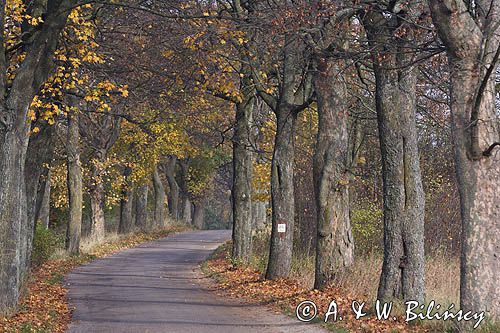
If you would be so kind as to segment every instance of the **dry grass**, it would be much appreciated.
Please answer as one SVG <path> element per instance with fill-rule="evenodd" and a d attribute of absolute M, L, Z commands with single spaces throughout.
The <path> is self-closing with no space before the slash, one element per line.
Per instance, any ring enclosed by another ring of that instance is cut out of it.
<path fill-rule="evenodd" d="M 80 249 L 82 253 L 88 253 L 92 252 L 92 250 L 101 245 L 107 243 L 113 243 L 117 242 L 121 239 L 123 239 L 131 234 L 134 234 L 138 232 L 132 232 L 128 234 L 119 234 L 115 232 L 111 232 L 106 234 L 104 241 L 100 243 L 95 241 L 94 239 L 89 238 L 85 238 L 81 240 Z"/>
<path fill-rule="evenodd" d="M 332 286 L 335 290 L 339 290 L 344 295 L 356 300 L 365 301 L 369 304 L 374 304 L 377 297 L 377 290 L 383 259 L 381 253 L 373 252 L 357 256 L 354 264 L 348 271 L 338 275 Z M 433 300 L 443 308 L 447 308 L 451 304 L 459 305 L 459 293 L 460 267 L 459 258 L 438 253 L 426 259 L 426 302 Z M 312 289 L 314 280 L 314 257 L 308 257 L 295 253 L 292 263 L 291 279 L 305 290 Z M 254 254 L 251 261 L 250 267 L 258 271 L 262 277 L 267 267 L 270 230 L 265 229 L 258 232 L 254 238 Z M 425 321 L 422 326 L 430 332 L 445 332 L 450 330 L 450 322 Z"/>
<path fill-rule="evenodd" d="M 441 255 L 434 257 L 430 257 L 426 259 L 426 301 L 434 300 L 443 306 L 447 306 L 452 303 L 457 304 L 459 300 L 459 258 L 447 257 Z M 382 261 L 382 256 L 378 254 L 373 253 L 363 256 L 359 256 L 350 270 L 339 277 L 335 284 L 346 290 L 349 294 L 358 295 L 365 299 L 372 300 L 376 299 L 379 277 L 381 273 Z"/>
<path fill-rule="evenodd" d="M 438 253 L 426 258 L 426 296 L 428 302 L 434 300 L 442 306 L 459 303 L 459 289 L 460 263 L 458 257 L 452 257 L 442 253 Z M 380 253 L 372 252 L 357 256 L 354 264 L 349 271 L 339 275 L 334 284 L 351 295 L 355 295 L 361 299 L 370 300 L 376 300 L 379 278 L 381 271 L 383 258 Z M 295 252 L 292 262 L 291 277 L 305 288 L 313 288 L 315 264 L 313 256 L 307 257 Z M 261 229 L 254 237 L 254 253 L 251 262 L 250 267 L 264 273 L 267 265 L 270 229 Z"/>

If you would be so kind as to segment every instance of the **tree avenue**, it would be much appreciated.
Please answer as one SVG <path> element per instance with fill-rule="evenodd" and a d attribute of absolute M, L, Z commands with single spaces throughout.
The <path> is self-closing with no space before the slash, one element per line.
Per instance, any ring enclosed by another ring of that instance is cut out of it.
<path fill-rule="evenodd" d="M 53 235 L 67 253 L 76 256 L 86 247 L 105 243 L 113 234 L 150 233 L 180 222 L 195 229 L 232 229 L 231 267 L 257 269 L 265 280 L 299 279 L 307 289 L 354 288 L 352 292 L 385 302 L 428 301 L 435 299 L 436 257 L 449 263 L 448 276 L 456 276 L 452 290 L 446 290 L 447 301 L 459 302 L 462 311 L 485 311 L 493 330 L 500 316 L 499 271 L 500 217 L 499 199 L 500 177 L 500 69 L 500 0 L 358 1 L 195 1 L 147 1 L 124 0 L 81 4 L 75 0 L 19 1 L 3 0 L 0 21 L 3 27 L 0 46 L 0 314 L 15 313 L 30 273 L 37 265 L 43 235 Z M 354 280 L 356 274 L 371 276 L 365 293 Z"/>

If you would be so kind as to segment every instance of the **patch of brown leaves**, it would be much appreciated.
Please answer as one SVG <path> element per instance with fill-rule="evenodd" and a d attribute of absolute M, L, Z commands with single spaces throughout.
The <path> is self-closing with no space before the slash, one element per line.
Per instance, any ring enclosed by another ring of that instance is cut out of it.
<path fill-rule="evenodd" d="M 338 288 L 330 287 L 323 290 L 307 290 L 297 281 L 284 279 L 274 280 L 265 280 L 259 271 L 241 266 L 234 267 L 231 263 L 227 251 L 221 251 L 206 263 L 206 270 L 210 276 L 214 277 L 216 282 L 216 288 L 223 294 L 238 298 L 242 298 L 249 302 L 263 304 L 268 304 L 285 312 L 295 315 L 296 305 L 305 300 L 313 301 L 316 305 L 322 322 L 332 300 L 336 301 L 339 311 L 339 317 L 342 316 L 343 320 L 335 323 L 336 328 L 342 327 L 347 329 L 351 332 L 371 332 L 375 333 L 396 332 L 427 332 L 424 327 L 407 324 L 401 316 L 388 320 L 377 320 L 373 310 L 374 306 L 364 299 L 355 295 L 348 295 Z M 351 307 L 354 300 L 367 303 L 363 309 L 368 315 L 356 321 Z"/>
<path fill-rule="evenodd" d="M 124 249 L 136 246 L 142 243 L 162 238 L 176 232 L 187 230 L 184 226 L 173 226 L 150 233 L 139 233 L 127 235 L 117 241 L 105 243 L 91 250 L 89 254 L 49 261 L 32 271 L 31 275 L 24 292 L 17 312 L 7 317 L 0 317 L 0 333 L 29 332 L 43 332 L 60 333 L 65 332 L 71 320 L 71 310 L 67 301 L 67 290 L 63 284 L 64 276 L 76 267 L 97 258 L 108 256 Z"/>

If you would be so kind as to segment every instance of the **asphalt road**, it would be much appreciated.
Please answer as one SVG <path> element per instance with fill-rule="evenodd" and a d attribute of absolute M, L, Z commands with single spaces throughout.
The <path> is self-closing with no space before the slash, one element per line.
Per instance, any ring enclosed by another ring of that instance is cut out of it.
<path fill-rule="evenodd" d="M 208 281 L 202 276 L 198 265 L 219 245 L 230 238 L 230 231 L 193 231 L 175 235 L 131 249 L 77 268 L 66 279 L 69 289 L 70 304 L 76 308 L 68 332 L 102 333 L 113 332 L 134 332 L 143 333 L 180 332 L 184 333 L 195 332 L 205 333 L 218 332 L 292 332 L 301 333 L 324 332 L 318 326 L 302 323 L 293 318 L 277 314 L 265 306 L 254 304 L 246 304 L 234 299 L 227 299 L 217 295 L 210 289 Z"/>

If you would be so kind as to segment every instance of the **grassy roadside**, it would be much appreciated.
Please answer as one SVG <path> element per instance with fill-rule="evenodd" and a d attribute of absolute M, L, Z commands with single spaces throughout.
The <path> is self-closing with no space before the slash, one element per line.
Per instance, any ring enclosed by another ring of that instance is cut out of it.
<path fill-rule="evenodd" d="M 98 258 L 106 257 L 122 250 L 136 246 L 146 242 L 156 240 L 178 232 L 190 229 L 183 225 L 172 225 L 162 229 L 156 230 L 149 233 L 140 232 L 121 236 L 117 235 L 109 235 L 104 243 L 97 245 L 84 244 L 81 255 L 75 256 L 70 256 L 60 251 L 54 254 L 52 258 L 33 270 L 26 284 L 18 311 L 9 317 L 0 317 L 0 333 L 15 333 L 19 332 L 26 333 L 54 333 L 65 332 L 71 320 L 71 309 L 67 301 L 67 291 L 63 284 L 64 276 L 74 268 Z"/>
<path fill-rule="evenodd" d="M 333 332 L 395 332 L 433 332 L 437 333 L 452 332 L 452 323 L 439 321 L 416 321 L 409 324 L 404 321 L 404 310 L 396 308 L 390 313 L 396 315 L 396 319 L 378 320 L 374 313 L 373 305 L 369 302 L 371 295 L 369 284 L 375 284 L 378 282 L 369 282 L 365 279 L 380 273 L 374 271 L 371 266 L 361 260 L 361 264 L 366 267 L 355 267 L 354 271 L 337 284 L 324 290 L 311 290 L 310 286 L 305 285 L 301 279 L 295 276 L 291 279 L 285 280 L 268 281 L 263 278 L 264 272 L 259 265 L 252 264 L 248 267 L 234 265 L 230 257 L 230 243 L 226 243 L 217 249 L 209 259 L 202 264 L 202 270 L 205 275 L 213 279 L 219 292 L 230 297 L 243 299 L 249 302 L 267 304 L 279 311 L 295 317 L 296 305 L 305 300 L 311 300 L 317 305 L 319 316 L 314 320 Z M 342 321 L 323 323 L 324 316 L 332 300 L 336 301 Z M 367 316 L 359 320 L 355 320 L 351 310 L 351 305 L 354 300 L 366 303 Z M 500 332 L 497 326 L 493 326 L 485 322 L 474 332 L 489 333 Z M 432 287 L 433 278 L 429 276 L 429 290 L 433 295 L 442 296 L 442 303 L 451 295 L 438 295 L 436 291 L 443 291 L 443 286 Z M 432 272 L 439 275 L 437 264 L 431 261 L 428 265 Z M 447 281 L 441 281 L 444 285 Z"/>

